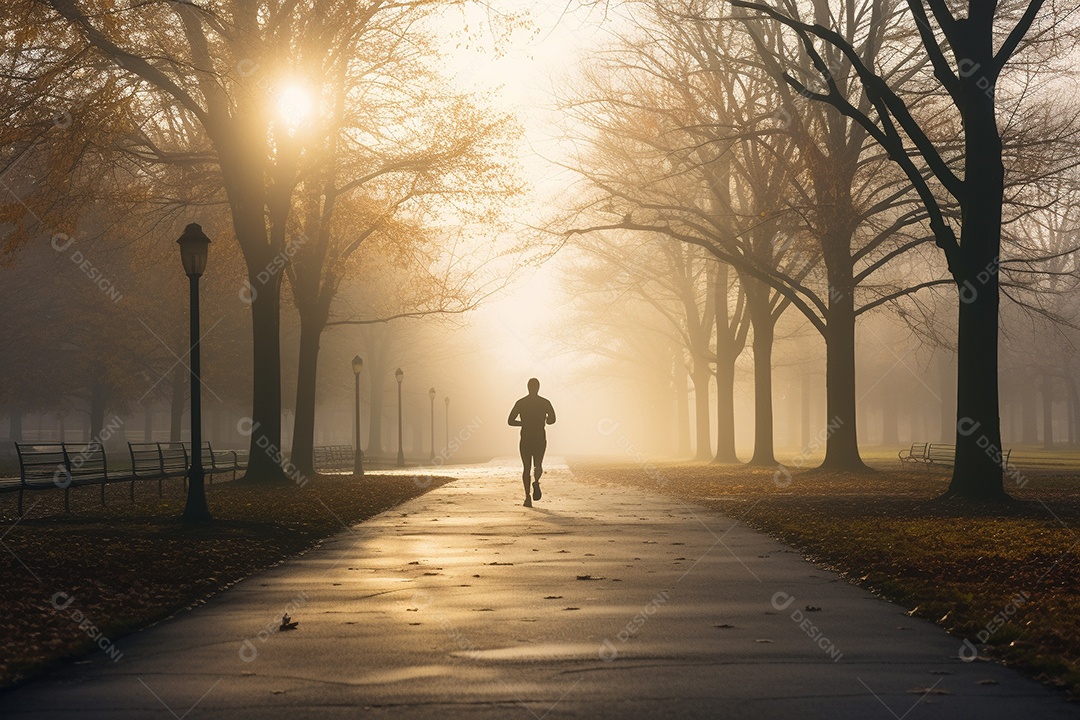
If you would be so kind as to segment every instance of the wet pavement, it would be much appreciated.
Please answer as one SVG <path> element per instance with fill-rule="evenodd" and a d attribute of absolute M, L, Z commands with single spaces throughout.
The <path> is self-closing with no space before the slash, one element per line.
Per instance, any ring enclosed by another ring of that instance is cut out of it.
<path fill-rule="evenodd" d="M 100 653 L 0 698 L 2 718 L 272 718 L 707 718 L 980 718 L 1077 718 L 1080 708 L 1004 667 L 975 659 L 963 642 L 803 560 L 799 554 L 738 521 L 672 498 L 578 482 L 563 464 L 550 467 L 543 480 L 544 499 L 522 508 L 519 471 L 507 462 L 438 470 L 458 479 L 328 539 L 321 547 L 240 583 L 205 605 L 117 641 L 118 662 Z M 286 611 L 298 624 L 294 631 L 277 630 Z"/>

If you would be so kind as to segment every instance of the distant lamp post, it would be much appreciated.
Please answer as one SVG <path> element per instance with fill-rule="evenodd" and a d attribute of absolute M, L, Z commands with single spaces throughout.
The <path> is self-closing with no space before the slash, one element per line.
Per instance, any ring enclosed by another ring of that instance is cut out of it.
<path fill-rule="evenodd" d="M 206 502 L 204 479 L 206 475 L 202 464 L 201 443 L 201 383 L 199 309 L 199 279 L 206 266 L 210 239 L 203 233 L 200 225 L 193 223 L 187 226 L 178 241 L 184 270 L 189 279 L 190 315 L 190 403 L 192 456 L 188 474 L 188 492 L 183 517 L 186 522 L 207 522 L 212 518 Z"/>
<path fill-rule="evenodd" d="M 449 446 L 449 414 L 450 398 L 447 396 L 445 399 L 445 441 L 444 450 L 448 452 Z"/>
<path fill-rule="evenodd" d="M 355 380 L 354 384 L 355 390 L 355 441 L 354 464 L 353 475 L 361 477 L 364 475 L 363 464 L 363 455 L 361 447 L 361 417 L 360 394 L 360 376 L 363 365 L 363 359 L 357 354 L 351 362 Z"/>
<path fill-rule="evenodd" d="M 433 387 L 429 389 L 429 395 L 431 410 L 431 444 L 430 459 L 433 463 L 435 459 L 435 453 L 434 449 L 435 445 L 435 427 L 434 404 L 434 400 L 436 396 L 436 391 Z"/>
<path fill-rule="evenodd" d="M 405 465 L 403 450 L 403 433 L 402 410 L 402 384 L 404 373 L 400 367 L 394 372 L 398 387 L 398 442 L 397 467 L 404 467 Z"/>

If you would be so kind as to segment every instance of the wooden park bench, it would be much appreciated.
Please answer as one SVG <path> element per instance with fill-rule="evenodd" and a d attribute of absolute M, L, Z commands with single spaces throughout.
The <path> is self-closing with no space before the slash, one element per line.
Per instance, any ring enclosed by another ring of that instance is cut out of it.
<path fill-rule="evenodd" d="M 924 463 L 926 459 L 926 455 L 929 443 L 913 443 L 910 448 L 900 450 L 898 454 L 899 460 L 904 464 L 913 462 Z"/>
<path fill-rule="evenodd" d="M 158 480 L 159 497 L 163 494 L 162 486 L 165 479 L 186 477 L 189 464 L 188 446 L 184 443 L 170 443 L 148 442 L 134 443 L 128 442 L 132 470 L 131 485 L 131 498 L 134 502 L 135 481 L 141 479 Z"/>
<path fill-rule="evenodd" d="M 316 446 L 314 449 L 313 462 L 316 469 L 337 469 L 352 468 L 354 461 L 354 450 L 352 445 L 334 445 L 330 446 Z"/>
<path fill-rule="evenodd" d="M 18 493 L 18 514 L 22 516 L 25 490 L 63 489 L 65 512 L 69 511 L 70 490 L 74 486 L 99 485 L 101 489 L 101 504 L 105 505 L 105 485 L 111 481 L 125 479 L 121 477 L 110 477 L 106 455 L 102 446 L 98 443 L 84 444 L 59 443 L 15 443 L 20 466 L 20 478 Z"/>
<path fill-rule="evenodd" d="M 210 448 L 209 441 L 204 446 L 203 463 L 212 481 L 214 475 L 230 471 L 232 480 L 236 479 L 237 472 L 246 469 L 246 452 L 243 462 L 239 452 L 235 450 L 215 451 Z"/>
<path fill-rule="evenodd" d="M 924 462 L 928 465 L 940 465 L 949 467 L 953 467 L 955 456 L 956 445 L 935 443 L 932 443 L 927 446 L 926 454 Z"/>
<path fill-rule="evenodd" d="M 241 464 L 239 453 L 233 450 L 219 451 L 213 451 L 210 441 L 202 441 L 202 464 L 205 472 L 212 483 L 214 475 L 231 471 L 233 480 L 235 480 L 237 471 L 246 469 L 246 462 Z M 190 455 L 191 452 L 191 442 L 183 442 L 183 446 Z"/>
<path fill-rule="evenodd" d="M 159 497 L 162 493 L 162 482 L 168 478 L 186 478 L 190 463 L 190 443 L 128 443 L 131 469 L 128 473 L 109 473 L 106 453 L 99 443 L 15 443 L 20 469 L 18 485 L 18 514 L 23 514 L 25 492 L 29 490 L 63 489 L 65 513 L 70 510 L 70 491 L 73 486 L 100 485 L 101 502 L 104 506 L 106 501 L 105 485 L 111 482 L 130 482 L 130 500 L 135 501 L 135 485 L 137 480 L 158 480 Z M 236 451 L 214 451 L 208 441 L 203 443 L 202 453 L 204 469 L 211 480 L 216 473 L 231 472 L 235 480 L 237 471 L 245 469 L 246 463 Z"/>
<path fill-rule="evenodd" d="M 922 462 L 928 467 L 936 465 L 947 467 L 954 467 L 956 447 L 954 444 L 936 443 L 914 443 L 909 449 L 900 451 L 899 458 L 902 463 L 913 462 Z M 1008 471 L 1011 453 L 1011 449 L 1002 452 L 1002 469 Z"/>
<path fill-rule="evenodd" d="M 132 443 L 128 443 L 132 467 L 132 500 L 134 500 L 134 480 L 139 479 L 158 479 L 159 497 L 162 493 L 162 484 L 164 479 L 176 477 L 186 478 L 191 460 L 191 443 L 186 441 L 178 443 Z M 230 472 L 235 481 L 237 471 L 245 469 L 246 463 L 241 462 L 239 454 L 235 450 L 221 451 L 213 451 L 210 441 L 203 441 L 202 446 L 202 462 L 204 470 L 212 484 L 214 474 Z"/>

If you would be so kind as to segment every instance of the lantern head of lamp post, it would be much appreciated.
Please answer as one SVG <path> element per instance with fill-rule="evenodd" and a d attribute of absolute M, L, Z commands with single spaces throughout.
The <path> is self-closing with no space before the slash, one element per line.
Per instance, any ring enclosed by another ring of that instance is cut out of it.
<path fill-rule="evenodd" d="M 435 399 L 436 395 L 436 391 L 433 387 L 429 389 L 429 394 L 428 392 L 429 397 L 432 401 Z"/>
<path fill-rule="evenodd" d="M 395 372 L 395 376 L 396 380 L 399 385 L 402 383 L 404 374 L 403 370 L 399 367 Z"/>
<path fill-rule="evenodd" d="M 188 492 L 183 515 L 185 522 L 204 523 L 211 519 L 205 496 L 205 473 L 202 462 L 201 395 L 201 375 L 199 313 L 199 279 L 206 267 L 210 239 L 203 233 L 200 224 L 192 223 L 187 225 L 182 235 L 178 240 L 184 270 L 189 279 L 190 327 L 190 379 L 191 461 L 187 472 Z"/>
<path fill-rule="evenodd" d="M 363 359 L 357 354 L 352 360 L 352 369 L 355 375 L 360 375 L 363 367 Z"/>
<path fill-rule="evenodd" d="M 200 225 L 195 223 L 188 224 L 178 241 L 180 248 L 181 258 L 185 272 L 189 278 L 197 278 L 202 275 L 206 267 L 210 239 L 204 234 Z"/>

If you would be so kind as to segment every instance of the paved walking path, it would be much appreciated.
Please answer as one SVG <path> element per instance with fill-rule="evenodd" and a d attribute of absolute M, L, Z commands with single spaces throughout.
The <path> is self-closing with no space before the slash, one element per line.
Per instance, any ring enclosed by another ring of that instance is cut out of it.
<path fill-rule="evenodd" d="M 576 482 L 564 466 L 552 467 L 544 479 L 545 497 L 532 508 L 521 508 L 519 470 L 498 463 L 453 470 L 460 479 L 335 536 L 320 548 L 243 582 L 198 609 L 117 642 L 122 658 L 115 663 L 102 654 L 0 698 L 2 718 L 228 718 L 523 718 L 808 718 L 911 719 L 1077 718 L 1080 710 L 1031 681 L 992 663 L 958 660 L 961 642 L 803 560 L 798 554 L 737 521 L 670 498 Z M 285 610 L 300 624 L 291 632 L 275 629 Z"/>

